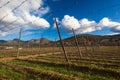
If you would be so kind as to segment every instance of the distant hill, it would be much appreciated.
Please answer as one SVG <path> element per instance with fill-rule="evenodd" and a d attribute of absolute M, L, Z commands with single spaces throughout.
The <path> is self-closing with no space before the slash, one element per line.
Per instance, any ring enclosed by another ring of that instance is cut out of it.
<path fill-rule="evenodd" d="M 0 40 L 0 44 L 4 43 L 8 42 L 4 40 Z"/>
<path fill-rule="evenodd" d="M 34 46 L 39 46 L 40 43 L 41 46 L 48 45 L 52 42 L 51 41 L 45 38 L 41 38 L 40 40 L 38 39 L 33 39 L 26 42 L 28 43 L 29 41 L 29 45 Z"/>
<path fill-rule="evenodd" d="M 21 40 L 20 42 L 22 46 L 29 46 L 27 45 L 34 46 L 38 46 L 40 42 L 41 45 L 47 45 L 51 42 L 53 42 L 45 38 L 41 38 L 40 40 L 38 39 L 32 39 L 28 41 L 23 41 Z M 13 46 L 17 46 L 18 44 L 18 39 L 15 39 L 11 40 L 7 40 L 9 41 L 1 40 L 0 41 L 0 45 Z"/>
<path fill-rule="evenodd" d="M 94 35 L 85 34 L 81 35 L 77 35 L 77 40 L 78 38 L 79 45 L 84 45 L 84 43 L 87 45 L 100 45 L 103 46 L 101 45 L 106 46 L 110 46 L 119 45 L 120 47 L 120 34 L 116 35 L 108 35 L 104 36 Z M 72 37 L 64 39 L 64 45 L 75 45 L 75 42 L 74 37 Z"/>
<path fill-rule="evenodd" d="M 87 34 L 83 34 L 81 35 L 77 35 L 77 37 L 79 45 L 83 46 L 84 45 L 89 45 L 87 46 L 91 45 L 95 45 L 108 46 L 114 46 L 119 45 L 120 47 L 120 34 L 116 35 L 108 35 L 104 36 L 94 35 Z M 28 41 L 22 41 L 21 39 L 21 45 L 24 46 L 28 46 L 29 45 L 33 47 L 38 47 L 40 43 L 42 47 L 43 46 L 52 46 L 54 43 L 54 41 L 51 41 L 45 38 L 41 38 L 40 40 L 38 39 L 32 39 Z M 15 39 L 13 40 L 6 41 L 4 40 L 0 40 L 0 45 L 16 46 L 17 46 L 18 40 L 19 39 Z M 67 38 L 63 40 L 65 46 L 75 46 L 75 41 L 73 36 L 68 38 Z M 60 45 L 60 44 L 58 40 L 56 44 L 59 45 Z"/>

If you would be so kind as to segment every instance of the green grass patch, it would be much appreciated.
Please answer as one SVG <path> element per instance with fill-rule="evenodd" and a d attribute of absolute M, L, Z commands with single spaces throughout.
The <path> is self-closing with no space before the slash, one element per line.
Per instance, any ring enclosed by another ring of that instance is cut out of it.
<path fill-rule="evenodd" d="M 46 64 L 47 65 L 43 64 L 33 64 L 25 61 L 21 61 L 16 60 L 9 62 L 10 64 L 19 65 L 26 67 L 30 67 L 34 68 L 39 69 L 50 71 L 58 72 L 62 74 L 68 75 L 72 77 L 84 78 L 84 80 L 88 80 L 86 79 L 93 80 L 115 80 L 111 78 L 112 79 L 105 77 L 101 76 L 103 77 L 96 75 L 92 75 L 88 73 L 83 73 L 76 71 L 68 69 L 62 67 L 58 67 L 57 65 L 57 67 L 55 66 L 53 67 Z"/>
<path fill-rule="evenodd" d="M 2 65 L 0 65 L 0 79 L 5 80 L 25 80 L 26 79 L 25 76 L 13 70 L 9 67 Z"/>

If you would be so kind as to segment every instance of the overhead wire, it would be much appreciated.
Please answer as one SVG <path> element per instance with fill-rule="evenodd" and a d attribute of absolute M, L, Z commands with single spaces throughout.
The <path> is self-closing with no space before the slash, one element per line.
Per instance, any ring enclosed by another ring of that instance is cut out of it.
<path fill-rule="evenodd" d="M 28 0 L 25 0 L 22 2 L 17 6 L 15 8 L 10 11 L 13 12 L 21 6 L 23 5 L 21 4 L 23 4 Z M 0 22 L 5 18 L 10 15 L 9 14 L 8 12 L 7 14 L 0 19 Z"/>
<path fill-rule="evenodd" d="M 1 6 L 0 7 L 1 8 L 9 4 L 10 2 L 11 1 L 7 1 L 6 3 Z"/>
<path fill-rule="evenodd" d="M 54 13 L 58 12 L 62 12 L 63 10 L 67 10 L 71 9 L 75 6 L 80 4 L 80 2 L 76 2 L 76 0 L 69 8 L 63 7 L 61 10 L 61 8 L 50 12 L 47 14 L 49 14 L 46 18 L 46 19 L 53 15 L 54 16 L 55 16 Z M 118 6 L 120 6 L 119 4 L 116 4 L 112 5 L 106 8 L 107 7 L 99 9 L 98 10 L 99 12 L 103 10 L 105 10 L 112 7 L 112 8 Z M 12 10 L 12 12 L 18 8 L 28 0 L 23 1 L 22 3 Z M 1 19 L 0 21 L 4 19 L 4 18 L 8 16 L 8 14 L 2 18 Z M 33 21 L 27 23 L 29 24 L 35 21 L 34 19 Z M 94 14 L 94 10 L 93 13 L 92 14 Z M 91 13 L 89 14 L 90 16 L 91 14 Z M 77 3 L 77 4 L 76 5 L 76 3 Z"/>
<path fill-rule="evenodd" d="M 18 6 L 12 10 L 12 12 L 21 6 L 21 5 L 24 4 L 27 0 L 24 1 L 19 5 Z M 0 21 L 3 20 L 4 18 L 7 17 L 9 14 L 5 15 L 3 18 L 2 17 Z M 27 23 L 30 24 L 36 21 L 36 20 L 31 21 Z M 62 9 L 57 9 L 56 11 L 59 12 L 62 11 Z M 13 24 L 16 20 L 12 22 L 10 24 Z M 63 8 L 63 9 L 67 9 L 67 8 Z M 7 26 L 4 27 L 5 29 Z M 2 29 L 3 27 L 1 28 L 0 29 Z M 9 26 L 9 25 L 8 25 Z"/>
<path fill-rule="evenodd" d="M 11 10 L 11 12 L 15 11 L 17 9 L 21 6 L 23 5 L 21 4 L 23 4 L 28 0 L 23 0 L 25 1 L 21 2 L 18 6 Z M 11 24 L 12 24 L 18 20 L 17 18 L 16 20 L 15 20 L 9 24 L 4 26 L 5 27 L 0 27 L 0 30 L 3 28 L 5 28 Z M 5 18 L 10 15 L 8 14 L 10 13 L 7 14 L 0 19 L 0 22 Z M 5 29 L 3 29 L 3 30 L 4 30 Z"/>
<path fill-rule="evenodd" d="M 13 12 L 25 3 L 27 0 L 24 0 L 24 1 L 12 10 L 12 12 Z"/>
<path fill-rule="evenodd" d="M 1 30 L 5 28 L 8 28 L 6 27 L 15 23 L 15 22 L 19 20 L 20 19 L 15 19 L 15 20 L 8 24 L 8 23 L 2 27 L 0 27 L 0 31 Z"/>
<path fill-rule="evenodd" d="M 12 10 L 12 12 L 21 6 L 23 5 L 21 4 L 24 4 L 27 0 L 23 1 L 22 3 Z M 31 24 L 35 21 L 37 20 L 34 20 L 29 22 L 26 24 Z M 0 19 L 2 20 L 6 17 L 10 15 L 8 14 L 2 18 Z M 12 24 L 18 20 L 16 19 L 15 21 L 11 22 L 11 24 Z M 1 28 L 0 26 L 0 30 L 3 28 L 8 27 L 6 26 L 5 26 Z M 37 11 L 35 10 L 31 12 Z M 8 26 L 9 26 L 9 25 L 8 24 Z"/>

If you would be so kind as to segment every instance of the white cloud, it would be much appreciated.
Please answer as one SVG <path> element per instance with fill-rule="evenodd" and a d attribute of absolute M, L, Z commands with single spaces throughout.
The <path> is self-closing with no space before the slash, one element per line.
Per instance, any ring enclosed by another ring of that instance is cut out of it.
<path fill-rule="evenodd" d="M 25 13 L 24 16 L 25 14 L 25 20 L 28 22 L 33 22 L 31 24 L 34 26 L 38 27 L 39 29 L 39 27 L 42 28 L 48 28 L 50 25 L 49 24 L 45 19 L 37 17 L 33 15 L 32 16 L 28 14 L 30 13 Z"/>
<path fill-rule="evenodd" d="M 46 7 L 42 7 L 38 9 L 40 10 L 36 10 L 35 12 L 32 13 L 35 14 L 36 14 L 40 16 L 40 17 L 49 12 L 50 8 L 48 6 Z"/>
<path fill-rule="evenodd" d="M 120 34 L 120 33 L 111 33 L 107 34 L 104 35 L 116 35 Z"/>
<path fill-rule="evenodd" d="M 81 19 L 79 22 L 80 26 L 81 25 L 79 29 L 78 28 L 77 33 L 83 33 L 90 32 L 94 31 L 96 26 L 96 22 L 94 21 L 89 21 L 88 19 L 84 18 L 85 19 Z"/>
<path fill-rule="evenodd" d="M 116 32 L 120 32 L 120 23 L 118 22 L 113 21 L 106 17 L 100 20 L 101 21 L 97 23 L 94 21 L 90 21 L 86 18 L 84 18 L 80 20 L 79 20 L 72 16 L 66 15 L 65 15 L 61 22 L 61 25 L 66 29 L 69 31 L 73 30 L 71 29 L 73 28 L 77 34 L 91 32 L 98 30 L 100 30 L 106 27 L 110 28 L 112 30 L 110 31 Z"/>
<path fill-rule="evenodd" d="M 21 5 L 20 7 L 13 11 L 12 10 L 22 3 L 22 2 L 26 0 L 10 0 L 10 2 L 11 3 L 7 4 L 1 8 L 0 9 L 0 32 L 1 34 L 5 33 L 6 29 L 4 27 L 8 28 L 7 29 L 8 31 L 11 27 L 12 29 L 12 26 L 15 26 L 19 28 L 22 26 L 25 29 L 29 29 L 30 27 L 30 29 L 35 27 L 40 28 L 49 28 L 50 25 L 45 19 L 41 18 L 41 16 L 47 13 L 48 11 L 49 13 L 49 7 L 47 6 L 48 7 L 43 7 L 44 3 L 43 4 L 43 0 L 28 0 Z M 8 3 L 8 0 L 2 0 L 0 3 L 0 5 L 4 5 L 7 1 Z M 6 25 L 7 25 L 13 22 L 14 21 L 16 20 L 18 20 L 12 24 L 11 25 L 6 27 L 5 24 Z M 37 14 L 38 12 L 39 16 L 40 17 L 36 17 L 35 14 Z M 5 16 L 7 16 L 3 19 L 1 19 Z M 8 13 L 8 16 L 5 15 L 7 15 Z M 2 31 L 1 29 L 2 27 Z"/>
<path fill-rule="evenodd" d="M 27 36 L 35 33 L 32 32 L 26 31 L 21 34 L 23 34 L 22 37 Z"/>
<path fill-rule="evenodd" d="M 6 32 L 1 32 L 0 30 L 0 36 L 4 36 L 8 33 Z"/>
<path fill-rule="evenodd" d="M 81 25 L 80 25 L 78 20 L 72 16 L 67 15 L 66 14 L 62 20 L 62 25 L 66 28 L 71 30 L 73 29 L 71 28 L 76 29 L 80 28 Z"/>
<path fill-rule="evenodd" d="M 120 25 L 118 26 L 117 26 L 113 28 L 112 29 L 113 32 L 119 32 L 120 34 Z"/>
<path fill-rule="evenodd" d="M 97 29 L 102 29 L 104 27 L 111 27 L 109 28 L 115 27 L 120 25 L 120 23 L 118 22 L 111 21 L 110 19 L 105 17 L 106 18 L 104 18 L 99 22 L 97 26 L 99 28 Z"/>

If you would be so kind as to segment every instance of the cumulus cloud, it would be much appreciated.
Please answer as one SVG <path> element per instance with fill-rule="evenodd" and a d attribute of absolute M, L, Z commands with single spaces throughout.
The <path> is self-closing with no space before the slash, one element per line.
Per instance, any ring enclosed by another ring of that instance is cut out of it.
<path fill-rule="evenodd" d="M 96 28 L 96 24 L 98 24 L 94 21 L 89 21 L 88 19 L 84 18 L 85 19 L 81 19 L 79 22 L 80 26 L 81 25 L 79 29 L 78 28 L 77 33 L 82 33 L 91 32 L 95 30 Z M 79 30 L 80 30 L 80 31 L 79 32 Z"/>
<path fill-rule="evenodd" d="M 120 34 L 120 25 L 117 26 L 111 30 L 114 32 L 119 32 Z"/>
<path fill-rule="evenodd" d="M 78 20 L 72 16 L 66 15 L 65 15 L 63 20 L 62 18 L 62 25 L 66 27 L 68 29 L 73 29 L 71 28 L 76 29 L 77 29 L 81 26 Z"/>
<path fill-rule="evenodd" d="M 109 33 L 107 34 L 105 35 L 116 35 L 120 34 L 120 33 Z"/>
<path fill-rule="evenodd" d="M 8 33 L 6 32 L 1 32 L 0 30 L 0 36 L 4 36 Z"/>
<path fill-rule="evenodd" d="M 50 8 L 48 6 L 46 7 L 42 7 L 38 9 L 40 10 L 36 10 L 35 12 L 32 13 L 36 15 L 37 15 L 41 16 L 40 17 L 49 12 Z"/>
<path fill-rule="evenodd" d="M 106 17 L 100 20 L 98 23 L 94 21 L 91 21 L 86 18 L 84 18 L 80 20 L 77 19 L 73 16 L 65 15 L 63 19 L 61 21 L 61 25 L 66 29 L 69 31 L 73 30 L 71 29 L 73 28 L 77 34 L 91 32 L 98 30 L 100 30 L 106 27 L 110 28 L 112 30 L 110 31 L 116 32 L 120 32 L 120 23 L 118 22 L 113 21 Z"/>
<path fill-rule="evenodd" d="M 49 8 L 48 6 L 44 7 L 44 3 L 43 0 L 25 0 L 27 1 L 23 0 L 1 0 L 0 5 L 1 5 L 0 12 L 0 34 L 4 34 L 8 32 L 6 31 L 13 28 L 19 28 L 21 27 L 25 29 L 34 28 L 34 27 L 41 28 L 49 28 L 50 24 L 43 18 L 40 17 L 42 16 L 48 12 L 49 12 Z M 18 8 L 15 10 L 14 10 L 17 6 Z M 34 16 L 38 14 L 39 14 L 38 16 Z M 9 3 L 6 2 L 10 1 L 9 2 Z"/>
<path fill-rule="evenodd" d="M 120 25 L 120 23 L 118 22 L 111 21 L 110 19 L 105 17 L 106 18 L 104 18 L 99 22 L 97 26 L 99 26 L 96 28 L 101 29 L 104 27 L 111 27 L 109 28 L 115 27 Z"/>

